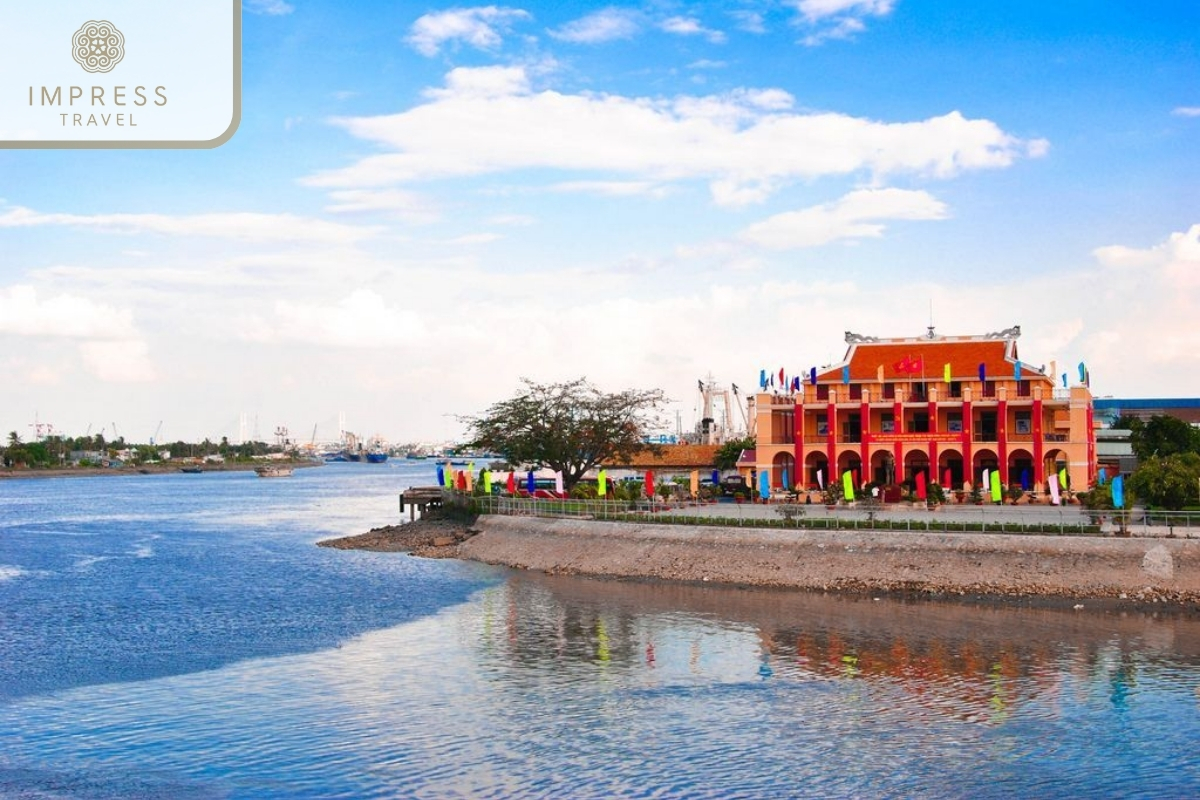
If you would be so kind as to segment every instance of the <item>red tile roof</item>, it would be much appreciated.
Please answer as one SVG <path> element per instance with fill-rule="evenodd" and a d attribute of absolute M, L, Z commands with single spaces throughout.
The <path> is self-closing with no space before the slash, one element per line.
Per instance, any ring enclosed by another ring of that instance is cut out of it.
<path fill-rule="evenodd" d="M 950 363 L 952 380 L 978 380 L 978 366 L 984 363 L 988 380 L 1012 380 L 1014 376 L 1014 361 L 1007 358 L 1006 351 L 1010 342 L 1003 340 L 967 339 L 960 341 L 938 341 L 904 340 L 873 343 L 857 343 L 850 346 L 847 356 L 849 362 L 851 381 L 868 382 L 878 380 L 878 368 L 883 366 L 883 380 L 942 379 L 945 364 Z M 818 373 L 818 383 L 841 382 L 844 362 Z M 1022 363 L 1021 378 L 1053 380 L 1027 365 Z"/>
<path fill-rule="evenodd" d="M 644 451 L 634 456 L 629 464 L 614 464 L 609 466 L 658 469 L 665 468 L 713 468 L 719 445 L 701 445 L 677 444 L 659 446 L 660 453 L 656 454 L 650 451 Z"/>

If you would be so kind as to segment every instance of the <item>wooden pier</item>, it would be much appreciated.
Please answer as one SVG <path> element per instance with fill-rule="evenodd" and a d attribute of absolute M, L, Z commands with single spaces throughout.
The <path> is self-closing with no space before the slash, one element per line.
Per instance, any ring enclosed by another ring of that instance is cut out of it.
<path fill-rule="evenodd" d="M 402 517 L 407 504 L 411 520 L 415 520 L 417 510 L 424 516 L 428 508 L 442 508 L 443 490 L 439 485 L 430 487 L 411 487 L 399 495 L 399 510 Z"/>

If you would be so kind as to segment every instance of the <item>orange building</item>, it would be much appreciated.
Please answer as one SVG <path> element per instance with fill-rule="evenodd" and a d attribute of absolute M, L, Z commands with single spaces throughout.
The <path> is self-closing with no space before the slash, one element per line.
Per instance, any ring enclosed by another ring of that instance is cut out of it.
<path fill-rule="evenodd" d="M 857 485 L 869 482 L 884 484 L 910 482 L 922 471 L 929 482 L 960 490 L 967 481 L 977 486 L 985 470 L 998 471 L 1004 486 L 1021 485 L 1033 491 L 1047 491 L 1047 477 L 1066 467 L 1070 490 L 1085 490 L 1097 475 L 1092 395 L 1083 381 L 1068 388 L 1056 387 L 1055 376 L 1019 361 L 1017 348 L 1020 326 L 981 336 L 939 336 L 932 331 L 924 337 L 884 339 L 846 333 L 848 348 L 844 362 L 803 375 L 800 386 L 756 394 L 752 409 L 757 443 L 753 464 L 759 473 L 769 469 L 771 489 L 782 489 L 785 469 L 790 483 L 810 490 L 852 471 Z"/>

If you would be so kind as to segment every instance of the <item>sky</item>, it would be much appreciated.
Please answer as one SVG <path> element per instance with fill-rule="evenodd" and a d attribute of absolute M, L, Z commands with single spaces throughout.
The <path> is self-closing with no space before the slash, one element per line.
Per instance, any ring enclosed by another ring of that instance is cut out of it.
<path fill-rule="evenodd" d="M 438 5 L 320 0 L 243 0 L 243 120 L 231 141 L 215 150 L 0 151 L 0 428 L 32 439 L 34 419 L 68 435 L 114 431 L 132 441 L 270 436 L 281 425 L 300 441 L 336 439 L 339 427 L 400 442 L 455 439 L 463 418 L 515 393 L 522 377 L 546 383 L 585 376 L 603 389 L 662 388 L 685 430 L 694 425 L 701 377 L 751 390 L 763 368 L 796 374 L 843 359 L 845 331 L 877 336 L 963 335 L 1021 326 L 1020 355 L 1029 364 L 1087 365 L 1098 397 L 1193 397 L 1200 393 L 1200 9 L 1196 2 L 949 2 L 945 0 L 743 0 L 606 5 L 582 2 Z"/>

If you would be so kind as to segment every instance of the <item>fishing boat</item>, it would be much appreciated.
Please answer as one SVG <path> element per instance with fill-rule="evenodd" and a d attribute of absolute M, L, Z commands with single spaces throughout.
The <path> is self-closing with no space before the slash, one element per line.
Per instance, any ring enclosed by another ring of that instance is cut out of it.
<path fill-rule="evenodd" d="M 293 472 L 293 468 L 288 466 L 271 465 L 256 467 L 254 472 L 260 477 L 266 478 L 287 477 L 292 476 Z"/>
<path fill-rule="evenodd" d="M 387 461 L 389 457 L 388 453 L 381 450 L 377 451 L 371 451 L 366 453 L 366 460 L 370 463 L 383 463 Z"/>
<path fill-rule="evenodd" d="M 181 473 L 194 474 L 198 474 L 203 472 L 203 468 L 199 466 L 188 466 L 186 467 L 180 467 L 179 470 Z"/>

